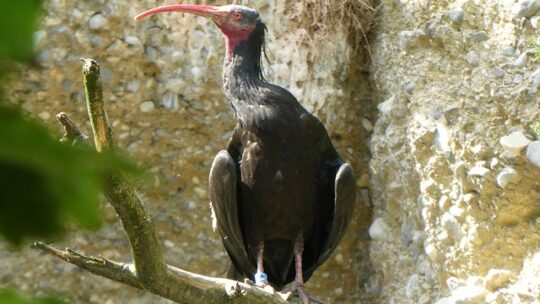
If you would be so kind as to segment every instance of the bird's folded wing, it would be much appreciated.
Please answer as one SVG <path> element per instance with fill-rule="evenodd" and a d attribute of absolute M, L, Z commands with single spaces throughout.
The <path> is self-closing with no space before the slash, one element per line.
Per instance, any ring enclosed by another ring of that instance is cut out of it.
<path fill-rule="evenodd" d="M 227 151 L 222 150 L 215 157 L 210 171 L 209 180 L 209 188 L 212 210 L 215 221 L 215 226 L 221 235 L 223 243 L 235 267 L 242 273 L 249 273 L 254 272 L 245 249 L 245 245 L 239 224 L 238 215 L 237 188 L 237 180 L 235 163 L 230 155 Z"/>
<path fill-rule="evenodd" d="M 329 234 L 318 261 L 317 264 L 319 265 L 323 263 L 337 246 L 343 235 L 352 217 L 356 195 L 355 192 L 355 185 L 356 185 L 353 171 L 351 167 L 348 163 L 343 163 L 339 168 L 335 178 L 335 189 L 334 214 Z"/>

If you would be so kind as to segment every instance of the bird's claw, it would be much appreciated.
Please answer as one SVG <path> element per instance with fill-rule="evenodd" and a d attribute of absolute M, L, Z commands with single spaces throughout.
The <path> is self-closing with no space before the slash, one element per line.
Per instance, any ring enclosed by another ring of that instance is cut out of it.
<path fill-rule="evenodd" d="M 288 293 L 289 297 L 290 298 L 295 296 L 299 298 L 302 302 L 302 304 L 327 304 L 327 303 L 315 297 L 308 294 L 305 289 L 304 285 L 302 285 L 294 283 L 285 288 L 282 292 Z"/>

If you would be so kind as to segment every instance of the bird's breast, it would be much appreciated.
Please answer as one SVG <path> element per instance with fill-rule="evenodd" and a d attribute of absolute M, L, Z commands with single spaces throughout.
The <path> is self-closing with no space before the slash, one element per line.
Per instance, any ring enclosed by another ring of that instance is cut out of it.
<path fill-rule="evenodd" d="M 309 153 L 314 150 L 304 146 L 306 152 L 301 149 L 303 142 L 301 138 L 290 138 L 290 135 L 284 134 L 271 140 L 264 140 L 251 133 L 246 133 L 243 143 L 243 150 L 241 154 L 240 167 L 242 189 L 241 190 L 241 211 L 245 220 L 246 229 L 250 231 L 256 231 L 253 242 L 260 238 L 267 239 L 277 238 L 294 239 L 303 228 L 309 227 L 314 215 L 314 208 L 317 198 L 317 190 L 316 173 L 318 164 L 315 157 Z"/>

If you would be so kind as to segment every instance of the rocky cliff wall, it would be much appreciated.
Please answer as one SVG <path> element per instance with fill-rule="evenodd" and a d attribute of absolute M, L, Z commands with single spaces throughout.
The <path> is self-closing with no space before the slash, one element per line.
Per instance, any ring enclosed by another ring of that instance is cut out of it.
<path fill-rule="evenodd" d="M 374 238 L 370 248 L 370 257 L 376 273 L 368 288 L 379 295 L 379 303 L 534 303 L 540 299 L 540 191 L 537 142 L 530 144 L 529 140 L 539 140 L 530 127 L 540 120 L 538 89 L 540 82 L 540 66 L 538 60 L 538 17 L 526 18 L 520 16 L 535 16 L 534 6 L 526 6 L 540 1 L 389 1 L 382 1 L 372 44 L 373 58 L 371 73 L 378 102 L 379 114 L 371 140 L 371 184 L 374 220 L 369 233 Z"/>

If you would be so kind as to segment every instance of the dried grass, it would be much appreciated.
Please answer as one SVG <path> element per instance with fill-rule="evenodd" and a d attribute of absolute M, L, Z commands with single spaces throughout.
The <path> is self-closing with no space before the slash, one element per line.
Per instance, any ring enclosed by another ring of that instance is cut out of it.
<path fill-rule="evenodd" d="M 357 51 L 363 44 L 368 45 L 367 34 L 373 23 L 376 10 L 373 6 L 373 0 L 343 0 L 339 1 L 331 0 L 312 0 L 308 1 L 291 1 L 287 4 L 292 12 L 296 12 L 291 17 L 292 20 L 307 30 L 311 39 L 320 41 L 324 39 L 335 31 L 336 26 L 342 26 L 349 31 L 349 37 L 352 47 Z"/>

